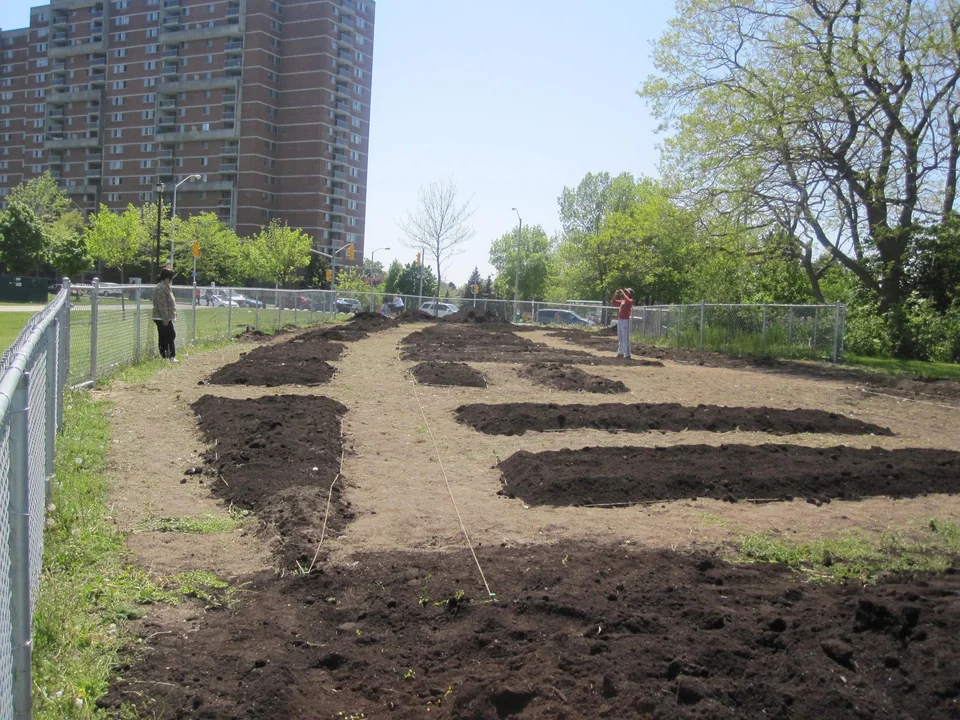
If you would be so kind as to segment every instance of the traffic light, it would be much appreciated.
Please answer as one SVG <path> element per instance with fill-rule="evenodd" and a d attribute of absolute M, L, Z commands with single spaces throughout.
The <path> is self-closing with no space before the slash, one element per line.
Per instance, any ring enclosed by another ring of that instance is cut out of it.
<path fill-rule="evenodd" d="M 478 294 L 479 290 L 479 286 L 477 285 L 473 285 L 473 292 L 475 296 Z"/>
<path fill-rule="evenodd" d="M 355 245 L 351 244 L 347 246 L 347 260 L 353 261 L 355 257 Z"/>
<path fill-rule="evenodd" d="M 416 255 L 416 264 L 417 266 L 421 265 L 421 254 L 419 251 Z"/>
<path fill-rule="evenodd" d="M 326 272 L 326 281 L 330 282 L 331 281 L 332 281 L 333 274 L 331 269 L 327 269 Z"/>

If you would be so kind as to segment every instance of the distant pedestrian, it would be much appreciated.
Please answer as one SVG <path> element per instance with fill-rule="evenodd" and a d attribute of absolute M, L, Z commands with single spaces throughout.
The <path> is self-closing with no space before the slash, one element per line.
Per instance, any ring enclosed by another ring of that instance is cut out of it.
<path fill-rule="evenodd" d="M 153 300 L 153 318 L 157 326 L 160 357 L 177 363 L 175 341 L 176 335 L 174 325 L 176 317 L 176 302 L 171 287 L 174 274 L 172 270 L 166 268 L 160 271 L 160 280 L 155 289 Z"/>
<path fill-rule="evenodd" d="M 402 297 L 398 295 L 395 299 L 393 306 L 397 314 L 401 314 L 404 309 L 404 303 Z"/>
<path fill-rule="evenodd" d="M 213 303 L 213 290 L 208 288 L 205 293 L 205 305 L 210 307 Z"/>
<path fill-rule="evenodd" d="M 612 304 L 618 307 L 617 331 L 618 341 L 617 357 L 631 358 L 630 345 L 631 321 L 631 315 L 634 303 L 634 294 L 631 288 L 617 290 L 612 299 Z"/>
<path fill-rule="evenodd" d="M 390 306 L 388 301 L 385 297 L 380 308 L 380 314 L 385 317 L 390 317 Z"/>

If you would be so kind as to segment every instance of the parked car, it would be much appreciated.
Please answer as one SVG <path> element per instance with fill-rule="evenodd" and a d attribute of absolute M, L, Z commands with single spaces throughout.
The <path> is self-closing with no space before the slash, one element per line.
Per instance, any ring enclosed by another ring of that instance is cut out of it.
<path fill-rule="evenodd" d="M 314 302 L 309 297 L 302 295 L 291 295 L 287 293 L 282 293 L 280 300 L 280 306 L 284 309 L 290 309 L 309 310 L 313 309 Z"/>
<path fill-rule="evenodd" d="M 420 310 L 425 313 L 440 318 L 458 312 L 459 307 L 451 303 L 441 303 L 427 302 L 421 305 Z"/>
<path fill-rule="evenodd" d="M 215 294 L 212 298 L 212 303 L 214 307 L 241 307 L 235 296 L 232 300 L 226 295 Z"/>
<path fill-rule="evenodd" d="M 356 314 L 362 310 L 361 302 L 357 299 L 353 298 L 337 298 L 335 304 L 336 312 L 341 313 Z"/>
<path fill-rule="evenodd" d="M 100 282 L 98 294 L 99 297 L 113 297 L 120 298 L 123 294 L 122 286 L 116 283 Z"/>
<path fill-rule="evenodd" d="M 253 298 L 245 296 L 239 293 L 234 293 L 231 299 L 237 303 L 239 307 L 250 308 L 264 308 L 265 304 L 263 301 Z"/>
<path fill-rule="evenodd" d="M 48 286 L 48 293 L 55 294 L 59 293 L 63 288 L 62 283 L 55 283 Z M 70 294 L 71 298 L 77 298 L 81 297 L 83 293 L 81 289 L 71 285 Z"/>
<path fill-rule="evenodd" d="M 571 311 L 562 309 L 539 309 L 536 314 L 536 322 L 540 324 L 557 324 L 579 326 L 596 326 L 595 321 L 581 316 Z"/>

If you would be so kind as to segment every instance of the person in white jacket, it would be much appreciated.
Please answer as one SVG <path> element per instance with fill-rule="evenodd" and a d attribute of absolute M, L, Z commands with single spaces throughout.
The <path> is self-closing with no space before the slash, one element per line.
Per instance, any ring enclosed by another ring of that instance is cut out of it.
<path fill-rule="evenodd" d="M 176 336 L 174 324 L 176 317 L 176 302 L 171 287 L 174 274 L 172 270 L 165 268 L 160 272 L 160 280 L 155 289 L 153 300 L 153 319 L 157 325 L 160 357 L 177 363 L 175 341 Z"/>

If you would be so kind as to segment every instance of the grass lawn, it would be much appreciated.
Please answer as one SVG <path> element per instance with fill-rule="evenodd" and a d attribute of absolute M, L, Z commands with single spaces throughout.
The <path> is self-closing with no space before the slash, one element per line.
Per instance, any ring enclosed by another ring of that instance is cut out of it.
<path fill-rule="evenodd" d="M 4 350 L 8 348 L 16 339 L 28 321 L 35 313 L 28 311 L 23 312 L 6 312 L 0 313 L 0 347 Z"/>
<path fill-rule="evenodd" d="M 960 381 L 960 364 L 940 363 L 932 362 L 868 357 L 845 354 L 843 363 L 875 371 L 894 375 L 923 377 L 928 378 L 937 378 Z"/>

